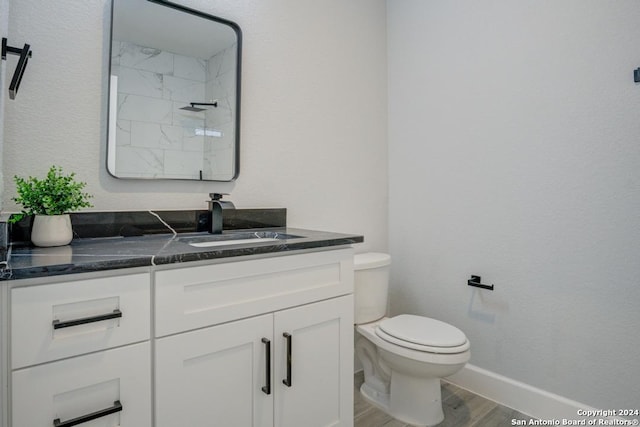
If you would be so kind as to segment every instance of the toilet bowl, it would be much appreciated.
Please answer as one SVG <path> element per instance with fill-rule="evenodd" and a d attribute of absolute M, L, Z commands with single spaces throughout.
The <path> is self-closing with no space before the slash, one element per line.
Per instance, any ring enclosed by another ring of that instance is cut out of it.
<path fill-rule="evenodd" d="M 444 322 L 426 317 L 404 314 L 392 317 L 385 317 L 386 311 L 390 258 L 388 254 L 369 253 L 354 255 L 355 279 L 355 313 L 356 329 L 361 336 L 356 343 L 356 355 L 363 365 L 365 380 L 360 389 L 363 398 L 367 401 L 400 421 L 417 426 L 432 426 L 444 421 L 441 399 L 440 378 L 451 375 L 460 370 L 470 358 L 470 344 L 463 332 L 455 327 Z"/>

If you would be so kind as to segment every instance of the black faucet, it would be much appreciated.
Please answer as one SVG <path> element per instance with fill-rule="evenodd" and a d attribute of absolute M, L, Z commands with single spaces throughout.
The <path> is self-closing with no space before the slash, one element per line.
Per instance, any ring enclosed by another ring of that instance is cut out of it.
<path fill-rule="evenodd" d="M 209 193 L 211 200 L 207 201 L 209 208 L 209 233 L 214 234 L 221 234 L 223 230 L 223 210 L 231 209 L 235 209 L 234 204 L 230 201 L 221 201 L 223 195 L 229 195 L 222 193 Z"/>

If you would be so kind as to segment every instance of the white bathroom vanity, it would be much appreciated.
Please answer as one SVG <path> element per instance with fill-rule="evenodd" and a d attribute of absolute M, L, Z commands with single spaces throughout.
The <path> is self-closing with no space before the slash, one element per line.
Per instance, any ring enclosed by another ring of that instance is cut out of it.
<path fill-rule="evenodd" d="M 2 427 L 68 427 L 74 425 L 140 427 L 210 426 L 245 427 L 353 426 L 353 249 L 344 245 L 137 267 L 1 281 L 3 295 L 2 308 L 3 368 L 4 388 Z"/>

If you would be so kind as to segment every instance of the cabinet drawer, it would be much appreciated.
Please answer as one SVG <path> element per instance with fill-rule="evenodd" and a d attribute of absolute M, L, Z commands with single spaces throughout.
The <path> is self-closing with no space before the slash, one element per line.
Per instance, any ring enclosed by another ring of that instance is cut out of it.
<path fill-rule="evenodd" d="M 130 275 L 91 279 L 28 287 L 14 288 L 11 292 L 11 333 L 12 365 L 14 369 L 150 339 L 150 275 L 146 273 Z"/>
<path fill-rule="evenodd" d="M 353 292 L 353 254 L 351 248 L 345 249 L 275 257 L 180 269 L 158 271 L 155 276 L 156 294 L 156 333 L 158 337 L 278 310 L 284 308 L 347 294 Z"/>
<path fill-rule="evenodd" d="M 14 371 L 12 375 L 12 395 L 13 401 L 12 426 L 17 427 L 50 427 L 55 424 L 54 420 L 64 423 L 102 411 L 113 412 L 79 425 L 89 425 L 97 427 L 117 426 L 128 427 L 151 427 L 151 387 L 150 346 L 147 342 L 104 351 Z"/>

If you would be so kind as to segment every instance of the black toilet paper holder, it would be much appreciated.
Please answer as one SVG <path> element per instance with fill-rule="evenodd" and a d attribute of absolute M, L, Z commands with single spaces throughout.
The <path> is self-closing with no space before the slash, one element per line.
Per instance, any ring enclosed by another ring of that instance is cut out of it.
<path fill-rule="evenodd" d="M 481 283 L 481 276 L 473 275 L 471 275 L 471 277 L 467 282 L 468 286 L 471 286 L 489 290 L 494 290 L 494 285 L 486 285 Z"/>

